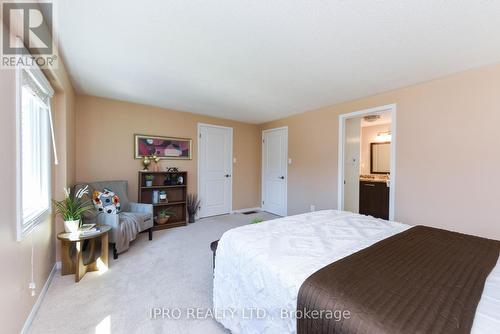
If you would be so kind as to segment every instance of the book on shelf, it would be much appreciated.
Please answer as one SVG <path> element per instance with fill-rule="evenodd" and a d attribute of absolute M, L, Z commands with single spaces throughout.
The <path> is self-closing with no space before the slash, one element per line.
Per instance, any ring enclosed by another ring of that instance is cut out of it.
<path fill-rule="evenodd" d="M 152 200 L 153 204 L 157 204 L 159 201 L 159 192 L 158 190 L 154 190 L 152 196 Z"/>

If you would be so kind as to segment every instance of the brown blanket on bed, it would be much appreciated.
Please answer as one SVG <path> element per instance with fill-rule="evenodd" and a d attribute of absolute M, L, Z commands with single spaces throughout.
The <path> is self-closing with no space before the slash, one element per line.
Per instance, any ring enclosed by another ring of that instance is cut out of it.
<path fill-rule="evenodd" d="M 297 334 L 331 333 L 470 333 L 477 306 L 482 294 L 486 278 L 496 264 L 500 249 L 500 241 L 491 240 L 423 226 L 416 226 L 324 267 L 309 277 L 300 288 L 297 307 Z"/>

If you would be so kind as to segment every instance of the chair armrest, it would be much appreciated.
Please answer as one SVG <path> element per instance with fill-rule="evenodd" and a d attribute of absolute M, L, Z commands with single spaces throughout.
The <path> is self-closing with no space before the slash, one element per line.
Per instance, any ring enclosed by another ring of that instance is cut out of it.
<path fill-rule="evenodd" d="M 98 225 L 106 225 L 111 227 L 112 229 L 108 234 L 108 239 L 110 243 L 115 243 L 119 242 L 120 238 L 120 222 L 119 215 L 117 214 L 99 213 L 96 218 L 96 221 Z"/>
<path fill-rule="evenodd" d="M 97 224 L 100 225 L 107 225 L 113 228 L 114 229 L 119 227 L 119 216 L 120 215 L 116 214 L 101 213 L 97 215 Z"/>
<path fill-rule="evenodd" d="M 130 212 L 134 212 L 147 213 L 151 214 L 152 217 L 153 215 L 153 205 L 151 204 L 143 203 L 139 203 L 131 202 L 129 203 L 130 207 Z"/>

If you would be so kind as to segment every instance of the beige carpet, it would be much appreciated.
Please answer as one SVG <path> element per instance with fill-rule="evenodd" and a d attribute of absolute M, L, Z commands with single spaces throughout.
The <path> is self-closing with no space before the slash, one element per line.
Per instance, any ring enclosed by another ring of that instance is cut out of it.
<path fill-rule="evenodd" d="M 256 217 L 272 219 L 277 217 L 267 213 L 259 213 L 250 215 L 234 214 L 202 219 L 193 224 L 183 227 L 155 232 L 153 241 L 148 241 L 147 234 L 141 234 L 126 253 L 121 254 L 118 260 L 110 259 L 109 271 L 102 273 L 89 273 L 78 283 L 74 283 L 74 275 L 62 276 L 57 273 L 39 310 L 31 327 L 31 333 L 97 333 L 101 334 L 138 333 L 227 333 L 225 329 L 214 320 L 185 320 L 151 319 L 150 313 L 152 308 L 193 308 L 210 309 L 212 305 L 212 253 L 209 247 L 210 242 L 218 239 L 226 230 L 246 224 Z"/>

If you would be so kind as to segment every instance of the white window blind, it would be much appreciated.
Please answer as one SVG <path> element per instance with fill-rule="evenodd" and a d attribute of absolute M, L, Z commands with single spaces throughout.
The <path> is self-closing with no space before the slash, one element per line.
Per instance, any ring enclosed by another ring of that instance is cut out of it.
<path fill-rule="evenodd" d="M 20 105 L 18 119 L 18 145 L 19 149 L 18 166 L 18 199 L 19 203 L 18 230 L 18 240 L 20 240 L 32 230 L 36 225 L 45 220 L 50 212 L 51 184 L 51 157 L 52 153 L 51 140 L 51 126 L 50 101 L 53 94 L 52 88 L 39 69 L 21 69 L 18 78 L 19 82 L 18 99 Z"/>

